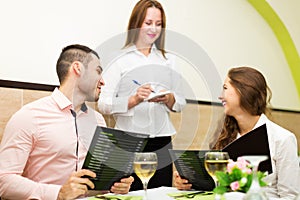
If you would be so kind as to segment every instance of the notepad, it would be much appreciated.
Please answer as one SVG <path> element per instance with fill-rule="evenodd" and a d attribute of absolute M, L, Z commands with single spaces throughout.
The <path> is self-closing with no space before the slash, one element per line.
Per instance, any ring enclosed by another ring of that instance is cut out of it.
<path fill-rule="evenodd" d="M 143 101 L 148 101 L 152 99 L 166 95 L 171 93 L 171 91 L 167 90 L 168 91 L 156 92 L 155 93 L 153 92 Z"/>
<path fill-rule="evenodd" d="M 94 183 L 95 187 L 94 190 L 110 190 L 111 186 L 122 178 L 130 176 L 133 172 L 133 161 L 135 152 L 141 152 L 144 148 L 147 142 L 149 135 L 143 134 L 124 131 L 116 129 L 109 128 L 98 126 L 96 129 L 86 157 L 83 165 L 83 169 L 89 169 L 97 174 L 96 178 L 89 178 Z"/>

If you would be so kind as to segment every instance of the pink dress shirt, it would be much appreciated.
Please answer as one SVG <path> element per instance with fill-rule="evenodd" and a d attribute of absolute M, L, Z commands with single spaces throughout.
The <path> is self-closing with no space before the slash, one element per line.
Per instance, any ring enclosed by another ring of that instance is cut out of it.
<path fill-rule="evenodd" d="M 72 103 L 56 88 L 51 96 L 46 97 L 25 105 L 17 112 L 12 117 L 7 124 L 0 147 L 0 196 L 9 199 L 31 199 L 56 200 L 61 187 L 67 180 L 71 174 L 76 168 L 81 169 L 96 127 L 97 125 L 106 126 L 103 116 L 99 113 L 83 104 L 81 111 L 78 112 L 76 117 L 78 136 L 77 138 L 75 123 L 75 119 L 71 113 Z"/>

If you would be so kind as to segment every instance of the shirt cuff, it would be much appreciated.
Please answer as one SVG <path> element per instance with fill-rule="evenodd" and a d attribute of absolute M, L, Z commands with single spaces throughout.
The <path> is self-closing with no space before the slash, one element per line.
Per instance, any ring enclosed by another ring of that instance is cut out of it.
<path fill-rule="evenodd" d="M 115 113 L 122 113 L 127 112 L 128 108 L 128 97 L 117 97 L 119 98 L 114 98 L 113 100 L 114 102 L 112 104 L 112 112 Z"/>
<path fill-rule="evenodd" d="M 37 199 L 50 200 L 56 200 L 58 197 L 59 192 L 62 186 L 60 185 L 48 184 L 44 184 L 42 185 L 43 189 L 41 190 L 42 192 L 42 194 L 38 194 L 39 192 L 38 190 L 37 192 Z M 35 196 L 34 194 L 33 197 Z M 33 199 L 35 199 L 34 197 Z"/>
<path fill-rule="evenodd" d="M 183 108 L 186 104 L 186 100 L 184 98 L 180 97 L 174 93 L 175 102 L 174 103 L 172 107 L 172 111 L 179 112 L 181 112 Z"/>

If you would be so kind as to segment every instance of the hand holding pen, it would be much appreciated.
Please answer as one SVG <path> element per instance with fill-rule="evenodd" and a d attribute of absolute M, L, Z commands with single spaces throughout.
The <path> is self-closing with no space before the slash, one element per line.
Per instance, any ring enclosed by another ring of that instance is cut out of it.
<path fill-rule="evenodd" d="M 169 91 L 164 91 L 168 93 L 163 93 L 163 91 L 159 92 L 157 93 L 152 89 L 150 85 L 150 84 L 141 85 L 138 81 L 134 80 L 132 80 L 134 84 L 141 86 L 142 87 L 139 87 L 135 95 L 131 97 L 137 99 L 129 102 L 136 102 L 134 103 L 129 103 L 128 109 L 129 107 L 129 109 L 147 99 L 149 96 L 150 95 L 149 90 L 153 93 L 156 93 L 154 96 L 156 96 L 152 98 L 147 100 L 149 102 L 153 102 L 157 103 L 164 104 L 170 109 L 172 109 L 173 104 L 174 106 L 175 99 L 174 95 Z M 162 92 L 162 95 L 160 95 L 161 93 Z"/>
<path fill-rule="evenodd" d="M 135 83 L 137 85 L 142 86 L 142 84 L 141 84 L 137 81 L 136 80 L 132 80 L 134 84 Z M 150 87 L 151 92 L 155 93 L 155 91 L 151 88 Z"/>

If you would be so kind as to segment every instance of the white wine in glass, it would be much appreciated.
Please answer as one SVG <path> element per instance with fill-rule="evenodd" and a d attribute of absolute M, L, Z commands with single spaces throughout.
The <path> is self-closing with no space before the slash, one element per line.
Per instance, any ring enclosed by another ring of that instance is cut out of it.
<path fill-rule="evenodd" d="M 134 171 L 138 177 L 139 177 L 143 184 L 143 188 L 145 192 L 145 200 L 147 197 L 147 189 L 148 183 L 151 178 L 154 174 L 157 168 L 158 160 L 157 162 L 157 157 L 156 153 L 150 152 L 145 152 L 143 153 L 135 153 L 134 162 Z"/>
<path fill-rule="evenodd" d="M 226 152 L 218 152 L 212 151 L 214 152 L 207 152 L 205 155 L 205 167 L 208 173 L 213 179 L 217 188 L 218 184 L 218 181 L 216 176 L 216 172 L 219 171 L 226 171 L 228 162 L 229 162 L 229 154 Z M 220 199 L 221 197 L 220 195 L 216 194 L 215 197 L 215 199 Z"/>

